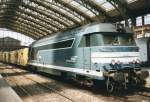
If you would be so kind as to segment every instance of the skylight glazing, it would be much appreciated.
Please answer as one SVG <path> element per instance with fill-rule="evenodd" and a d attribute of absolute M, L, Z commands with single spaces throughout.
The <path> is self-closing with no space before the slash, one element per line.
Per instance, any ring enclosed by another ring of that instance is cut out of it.
<path fill-rule="evenodd" d="M 119 13 L 115 15 L 113 15 L 113 10 L 116 9 L 115 8 L 112 4 L 107 1 L 109 0 L 19 0 L 17 3 L 16 0 L 0 0 L 1 5 L 0 10 L 1 23 L 0 26 L 5 27 L 5 26 L 17 31 L 28 34 L 34 38 L 36 39 L 49 34 L 54 33 L 61 31 L 78 26 L 79 26 L 96 21 L 113 21 L 115 17 L 122 16 Z M 140 0 L 127 0 L 127 4 L 133 3 L 137 1 L 137 2 Z M 145 18 L 148 23 L 149 21 L 149 17 L 146 16 Z M 27 29 L 29 28 L 33 29 L 31 30 Z M 120 6 L 117 5 L 116 8 Z M 111 11 L 112 11 L 112 12 L 108 12 Z"/>
<path fill-rule="evenodd" d="M 82 12 L 86 14 L 91 17 L 97 16 L 94 14 L 94 13 L 82 5 L 73 0 L 65 0 L 67 1 L 64 0 L 63 1 L 76 8 Z"/>
<path fill-rule="evenodd" d="M 144 24 L 150 24 L 150 14 L 147 15 L 143 17 L 146 18 L 144 20 Z"/>
<path fill-rule="evenodd" d="M 106 11 L 109 11 L 115 9 L 113 6 L 114 5 L 112 5 L 108 2 L 105 0 L 92 0 L 94 1 L 101 7 Z"/>

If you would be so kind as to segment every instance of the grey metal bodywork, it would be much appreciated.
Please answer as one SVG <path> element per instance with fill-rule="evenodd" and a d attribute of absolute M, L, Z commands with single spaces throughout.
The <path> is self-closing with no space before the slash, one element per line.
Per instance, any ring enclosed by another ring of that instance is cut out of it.
<path fill-rule="evenodd" d="M 48 68 L 43 66 L 50 65 L 54 65 L 55 66 L 69 68 L 78 69 L 82 69 L 89 73 L 89 71 L 103 72 L 104 71 L 104 67 L 106 67 L 109 69 L 111 69 L 108 63 L 102 64 L 96 63 L 92 63 L 91 60 L 91 53 L 94 52 L 118 52 L 116 51 L 125 52 L 131 52 L 135 51 L 138 52 L 137 47 L 135 46 L 129 46 L 131 47 L 123 46 L 103 46 L 85 47 L 79 47 L 79 44 L 81 40 L 84 35 L 89 34 L 107 32 L 111 33 L 118 32 L 116 27 L 114 24 L 106 23 L 94 23 L 96 24 L 91 24 L 86 26 L 61 33 L 61 32 L 56 34 L 53 36 L 48 37 L 35 42 L 30 46 L 31 52 L 32 50 L 34 48 L 40 47 L 56 42 L 63 41 L 69 39 L 74 39 L 72 46 L 67 48 L 53 49 L 39 50 L 37 53 L 37 59 L 35 60 L 31 60 L 33 59 L 29 58 L 29 64 L 33 66 L 36 66 L 36 64 L 44 65 L 41 67 L 39 68 L 43 68 L 49 73 L 47 70 Z M 128 33 L 132 34 L 131 30 L 127 29 L 126 28 L 126 33 Z M 68 71 L 66 70 L 68 72 L 76 74 L 78 74 L 78 72 L 76 73 L 76 71 Z M 94 76 L 96 78 L 99 79 L 103 79 L 103 76 L 98 77 L 100 78 Z M 57 70 L 59 74 L 61 74 L 60 71 L 66 71 L 59 69 L 61 70 Z M 90 77 L 94 77 L 93 76 L 93 75 L 90 76 L 90 74 L 86 75 L 87 74 L 83 74 Z M 94 40 L 95 40 L 95 38 L 91 38 Z M 37 63 L 33 65 L 32 63 Z M 53 69 L 53 68 L 48 69 L 51 70 Z M 43 69 L 39 71 L 44 71 Z M 31 56 L 31 53 L 30 54 L 29 56 Z M 82 75 L 82 73 L 80 73 L 81 75 Z"/>

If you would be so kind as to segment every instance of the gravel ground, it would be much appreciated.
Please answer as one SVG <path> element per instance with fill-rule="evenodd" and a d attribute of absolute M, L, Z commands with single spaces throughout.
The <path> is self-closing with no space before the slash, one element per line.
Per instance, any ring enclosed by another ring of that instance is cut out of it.
<path fill-rule="evenodd" d="M 15 69 L 15 67 L 11 66 L 7 66 L 3 64 L 0 67 L 0 72 L 3 76 L 6 72 L 9 77 L 6 78 L 7 81 L 10 85 L 17 93 L 23 100 L 25 102 L 71 102 L 71 101 L 61 96 L 56 93 L 41 86 L 31 80 L 27 79 L 26 77 L 32 78 L 32 79 L 37 81 L 40 83 L 56 90 L 60 93 L 71 99 L 72 99 L 76 102 L 150 102 L 150 78 L 147 79 L 147 81 L 146 88 L 141 90 L 142 89 L 136 89 L 139 91 L 136 91 L 132 89 L 129 90 L 129 92 L 122 92 L 124 93 L 109 95 L 107 94 L 105 89 L 101 88 L 85 87 L 78 85 L 75 83 L 71 81 L 65 81 L 58 77 L 50 76 L 48 77 L 42 76 L 38 74 L 34 74 L 21 69 Z M 25 94 L 20 88 L 20 87 L 24 88 L 28 94 Z M 15 72 L 14 71 L 14 70 L 18 72 L 17 73 Z"/>

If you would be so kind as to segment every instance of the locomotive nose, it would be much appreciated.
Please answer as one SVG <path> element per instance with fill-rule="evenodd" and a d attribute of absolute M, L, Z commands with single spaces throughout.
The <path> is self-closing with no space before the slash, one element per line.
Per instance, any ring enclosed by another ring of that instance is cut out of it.
<path fill-rule="evenodd" d="M 139 59 L 139 52 L 92 52 L 91 57 L 92 62 L 95 63 L 110 63 L 115 64 L 116 63 L 120 64 L 121 63 L 125 63 L 125 64 L 133 61 L 134 60 L 138 62 L 139 64 L 140 61 L 136 59 Z"/>

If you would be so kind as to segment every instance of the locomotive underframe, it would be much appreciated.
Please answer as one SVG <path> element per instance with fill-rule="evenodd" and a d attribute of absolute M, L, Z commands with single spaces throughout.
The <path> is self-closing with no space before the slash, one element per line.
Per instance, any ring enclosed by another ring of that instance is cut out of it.
<path fill-rule="evenodd" d="M 135 87 L 141 87 L 145 86 L 146 81 L 145 80 L 148 76 L 149 78 L 149 73 L 146 69 L 138 68 L 128 68 L 124 69 L 116 70 L 115 69 L 107 71 L 108 72 L 104 72 L 105 81 L 106 83 L 106 87 L 108 92 L 113 92 L 115 88 L 116 88 L 123 89 L 121 88 L 128 89 L 130 87 L 134 86 Z"/>

